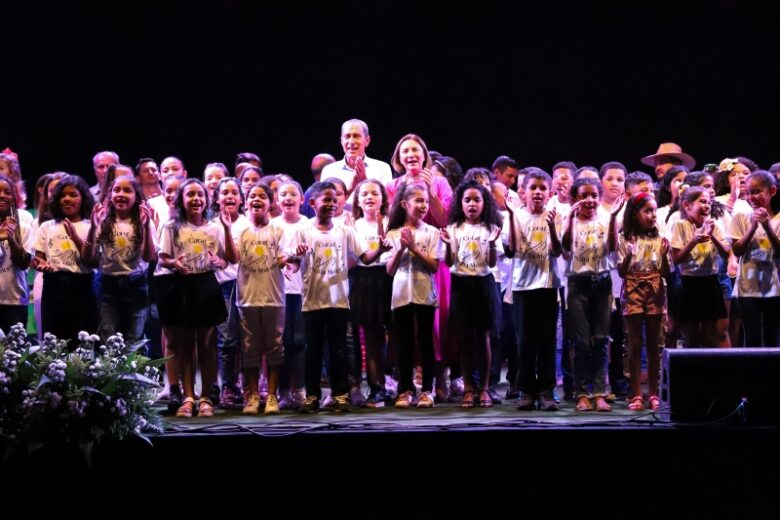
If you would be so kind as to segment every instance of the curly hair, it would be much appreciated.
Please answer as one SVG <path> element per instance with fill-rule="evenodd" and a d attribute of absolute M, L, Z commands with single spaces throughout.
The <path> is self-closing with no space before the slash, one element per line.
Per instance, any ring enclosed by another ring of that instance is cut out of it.
<path fill-rule="evenodd" d="M 178 240 L 180 230 L 187 222 L 187 214 L 184 202 L 184 196 L 187 186 L 192 184 L 196 184 L 202 188 L 206 199 L 203 210 L 203 220 L 206 221 L 211 217 L 211 213 L 209 209 L 210 203 L 210 198 L 208 190 L 205 185 L 200 179 L 194 178 L 187 178 L 180 186 L 176 193 L 176 197 L 174 201 L 174 207 L 171 216 L 171 220 L 173 223 L 173 236 L 174 240 Z"/>
<path fill-rule="evenodd" d="M 493 224 L 500 228 L 503 223 L 503 218 L 491 193 L 480 183 L 475 180 L 466 180 L 457 187 L 453 203 L 450 208 L 449 221 L 450 224 L 460 224 L 466 221 L 466 217 L 463 210 L 462 201 L 466 190 L 474 189 L 480 192 L 483 200 L 483 210 L 480 216 L 482 222 L 489 231 Z"/>
<path fill-rule="evenodd" d="M 627 202 L 624 214 L 622 232 L 626 240 L 630 240 L 631 238 L 640 236 L 655 237 L 659 235 L 657 227 L 653 226 L 649 229 L 645 230 L 638 225 L 637 218 L 637 214 L 648 204 L 653 200 L 652 196 L 645 193 L 640 193 L 629 198 Z"/>
<path fill-rule="evenodd" d="M 224 183 L 231 182 L 231 181 L 235 183 L 238 189 L 239 197 L 240 199 L 238 209 L 239 214 L 244 214 L 244 208 L 245 196 L 242 190 L 240 181 L 234 177 L 228 176 L 221 179 L 214 190 L 214 198 L 211 204 L 211 211 L 213 215 L 219 215 L 221 210 L 218 200 L 220 192 Z"/>
<path fill-rule="evenodd" d="M 85 219 L 90 218 L 94 204 L 94 199 L 85 180 L 77 175 L 67 174 L 60 179 L 54 189 L 50 203 L 51 217 L 58 221 L 65 218 L 60 202 L 63 195 L 63 191 L 65 187 L 73 187 L 78 190 L 81 196 L 81 202 L 79 210 L 80 218 Z"/>

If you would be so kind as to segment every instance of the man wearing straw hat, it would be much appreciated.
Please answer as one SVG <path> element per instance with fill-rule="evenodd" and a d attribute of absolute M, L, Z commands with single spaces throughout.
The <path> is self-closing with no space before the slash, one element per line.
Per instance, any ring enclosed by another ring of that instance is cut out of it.
<path fill-rule="evenodd" d="M 656 153 L 645 157 L 641 159 L 641 163 L 653 167 L 655 174 L 657 183 L 660 184 L 664 176 L 669 169 L 676 165 L 680 165 L 684 166 L 690 170 L 694 168 L 696 161 L 691 155 L 684 153 L 678 144 L 670 142 L 660 144 Z"/>

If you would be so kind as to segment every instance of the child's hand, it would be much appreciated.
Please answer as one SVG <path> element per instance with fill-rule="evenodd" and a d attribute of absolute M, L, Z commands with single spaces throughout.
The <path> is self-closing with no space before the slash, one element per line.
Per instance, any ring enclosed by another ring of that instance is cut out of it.
<path fill-rule="evenodd" d="M 355 223 L 354 217 L 353 216 L 351 212 L 349 213 L 345 212 L 344 214 L 345 216 L 344 221 L 345 225 L 352 227 L 354 227 Z"/>
<path fill-rule="evenodd" d="M 382 240 L 386 238 L 386 233 L 384 229 L 383 219 L 381 214 L 377 214 L 377 234 Z"/>
<path fill-rule="evenodd" d="M 67 219 L 63 219 L 63 225 L 68 236 L 74 243 L 78 243 L 79 238 L 72 222 Z"/>
<path fill-rule="evenodd" d="M 713 219 L 708 217 L 709 218 L 706 218 L 703 224 L 703 231 L 707 236 L 711 235 L 714 229 L 715 223 Z"/>
<path fill-rule="evenodd" d="M 488 239 L 489 244 L 490 243 L 494 243 L 500 238 L 501 234 L 501 228 L 500 228 L 496 226 L 492 231 Z"/>
<path fill-rule="evenodd" d="M 662 256 L 663 257 L 667 255 L 670 249 L 670 244 L 669 240 L 665 237 L 661 237 L 662 242 L 660 251 Z"/>
<path fill-rule="evenodd" d="M 414 245 L 414 235 L 410 228 L 404 227 L 401 231 L 401 242 L 402 248 L 407 248 L 411 251 L 413 251 Z"/>
<path fill-rule="evenodd" d="M 769 214 L 765 208 L 758 208 L 753 211 L 751 218 L 751 222 L 755 222 L 757 224 L 766 225 L 769 221 Z"/>
<path fill-rule="evenodd" d="M 622 194 L 615 202 L 613 206 L 613 210 L 611 212 L 611 218 L 615 218 L 619 213 L 622 209 L 626 202 L 626 199 L 625 194 Z"/>
<path fill-rule="evenodd" d="M 0 225 L 0 240 L 8 240 L 10 236 L 13 236 L 17 228 L 17 221 L 13 217 L 7 216 Z"/>
<path fill-rule="evenodd" d="M 448 245 L 451 245 L 451 238 L 447 230 L 447 228 L 442 228 L 440 231 L 440 237 L 442 241 L 443 242 Z"/>
<path fill-rule="evenodd" d="M 33 267 L 37 270 L 44 273 L 49 272 L 54 272 L 55 270 L 53 266 L 51 265 L 44 259 L 36 257 L 35 262 Z"/>
<path fill-rule="evenodd" d="M 734 278 L 736 277 L 739 270 L 739 263 L 737 257 L 730 253 L 727 266 L 727 273 L 729 277 Z"/>
<path fill-rule="evenodd" d="M 625 244 L 626 250 L 626 256 L 635 256 L 637 251 L 636 238 L 637 237 L 633 237 Z"/>
<path fill-rule="evenodd" d="M 229 229 L 232 223 L 229 213 L 226 207 L 224 207 L 220 209 L 220 216 L 219 214 L 221 224 L 226 228 Z"/>
<path fill-rule="evenodd" d="M 105 218 L 107 213 L 107 206 L 102 202 L 98 202 L 93 208 L 90 218 L 91 223 L 93 227 L 99 227 Z"/>
<path fill-rule="evenodd" d="M 185 254 L 181 254 L 180 256 L 176 258 L 173 265 L 173 269 L 181 274 L 189 274 L 190 270 L 187 266 L 185 262 L 186 256 Z"/>
<path fill-rule="evenodd" d="M 545 218 L 546 222 L 550 227 L 554 227 L 557 214 L 556 210 L 553 208 L 548 211 L 546 216 Z"/>
<path fill-rule="evenodd" d="M 308 251 L 308 246 L 305 244 L 299 244 L 296 249 L 296 256 L 301 257 Z"/>
<path fill-rule="evenodd" d="M 221 258 L 217 255 L 208 250 L 209 262 L 212 266 L 218 270 L 221 270 L 227 267 L 227 262 Z"/>
<path fill-rule="evenodd" d="M 139 212 L 141 224 L 145 227 L 149 222 L 152 218 L 153 211 L 149 205 L 144 201 L 139 206 Z"/>
<path fill-rule="evenodd" d="M 570 221 L 572 221 L 578 216 L 580 207 L 582 206 L 585 201 L 581 200 L 576 202 L 571 206 L 570 213 Z"/>

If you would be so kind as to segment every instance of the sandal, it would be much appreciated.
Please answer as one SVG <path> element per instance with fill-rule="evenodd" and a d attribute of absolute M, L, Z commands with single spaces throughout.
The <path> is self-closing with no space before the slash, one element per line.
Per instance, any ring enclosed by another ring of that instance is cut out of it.
<path fill-rule="evenodd" d="M 648 400 L 649 404 L 649 408 L 654 411 L 657 411 L 660 407 L 660 400 L 658 396 L 656 395 L 651 395 Z"/>
<path fill-rule="evenodd" d="M 214 410 L 213 403 L 210 399 L 205 397 L 201 397 L 198 403 L 198 417 L 212 417 L 214 414 Z"/>
<path fill-rule="evenodd" d="M 628 406 L 629 411 L 640 411 L 644 409 L 644 401 L 642 396 L 638 395 L 630 399 Z"/>
<path fill-rule="evenodd" d="M 594 398 L 595 408 L 596 412 L 612 412 L 612 407 L 607 401 L 605 397 L 599 395 Z"/>
<path fill-rule="evenodd" d="M 465 391 L 461 402 L 459 407 L 469 409 L 474 407 L 474 395 L 475 395 L 473 391 Z"/>
<path fill-rule="evenodd" d="M 590 399 L 584 395 L 579 397 L 575 407 L 575 411 L 592 411 L 593 407 L 590 401 Z"/>
<path fill-rule="evenodd" d="M 492 400 L 488 391 L 484 391 L 480 393 L 480 397 L 479 404 L 480 408 L 492 408 L 494 404 Z M 487 398 L 483 398 L 483 397 L 483 396 Z"/>
<path fill-rule="evenodd" d="M 177 409 L 176 413 L 176 417 L 192 418 L 195 407 L 195 399 L 191 397 L 187 397 L 183 402 L 181 406 Z"/>

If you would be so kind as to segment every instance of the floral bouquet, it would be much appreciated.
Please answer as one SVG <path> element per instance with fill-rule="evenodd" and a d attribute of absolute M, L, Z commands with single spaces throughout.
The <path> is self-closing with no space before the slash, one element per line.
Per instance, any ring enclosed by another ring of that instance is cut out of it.
<path fill-rule="evenodd" d="M 107 438 L 120 440 L 132 434 L 148 441 L 145 432 L 162 432 L 161 419 L 153 408 L 152 390 L 157 387 L 160 376 L 158 368 L 165 360 L 150 360 L 137 352 L 144 342 L 127 346 L 120 333 L 109 338 L 104 346 L 98 336 L 80 332 L 78 336 L 78 346 L 72 350 L 65 342 L 46 332 L 41 346 L 31 346 L 22 325 L 17 323 L 0 343 L 0 435 L 14 441 L 11 448 L 22 443 L 33 449 L 54 442 L 78 444 L 88 461 L 94 443 Z"/>

